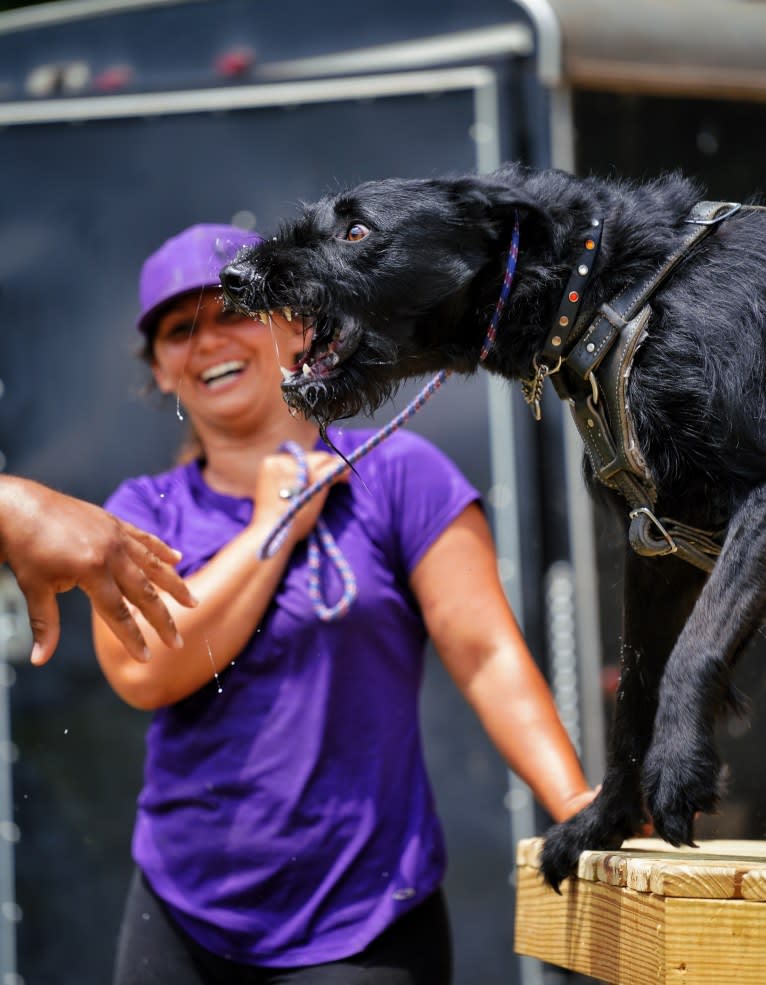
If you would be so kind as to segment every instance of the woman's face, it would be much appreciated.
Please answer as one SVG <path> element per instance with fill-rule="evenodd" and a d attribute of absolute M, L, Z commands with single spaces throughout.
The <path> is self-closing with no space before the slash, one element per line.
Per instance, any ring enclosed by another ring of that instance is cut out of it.
<path fill-rule="evenodd" d="M 273 411 L 284 412 L 285 408 L 280 391 L 281 366 L 290 371 L 299 355 L 308 345 L 301 319 L 295 318 L 290 322 L 281 315 L 273 315 L 268 324 L 233 312 L 224 312 L 218 290 L 212 290 L 184 295 L 161 316 L 154 336 L 152 369 L 159 389 L 165 393 L 175 393 L 192 418 L 220 423 L 241 417 Z"/>

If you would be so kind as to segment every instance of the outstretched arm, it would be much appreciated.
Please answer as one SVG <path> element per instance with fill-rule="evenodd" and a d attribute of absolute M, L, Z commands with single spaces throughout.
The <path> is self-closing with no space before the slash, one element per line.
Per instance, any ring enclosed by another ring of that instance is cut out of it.
<path fill-rule="evenodd" d="M 79 586 L 90 598 L 93 605 L 132 658 L 143 661 L 149 658 L 145 640 L 127 603 L 134 605 L 169 646 L 181 645 L 174 621 L 154 586 L 164 590 L 185 607 L 196 603 L 185 583 L 172 568 L 181 556 L 157 538 L 118 519 L 97 506 L 49 489 L 35 481 L 4 475 L 0 479 L 0 561 L 8 562 L 26 598 L 34 640 L 31 661 L 40 666 L 52 656 L 60 637 L 60 620 L 56 594 Z"/>
<path fill-rule="evenodd" d="M 584 807 L 594 796 L 582 772 L 577 755 L 560 720 L 548 685 L 532 658 L 504 594 L 497 572 L 497 560 L 489 527 L 479 507 L 474 504 L 466 508 L 433 543 L 411 573 L 411 585 L 421 607 L 429 634 L 450 674 L 479 717 L 491 739 L 511 769 L 529 785 L 538 800 L 556 821 L 564 820 Z"/>

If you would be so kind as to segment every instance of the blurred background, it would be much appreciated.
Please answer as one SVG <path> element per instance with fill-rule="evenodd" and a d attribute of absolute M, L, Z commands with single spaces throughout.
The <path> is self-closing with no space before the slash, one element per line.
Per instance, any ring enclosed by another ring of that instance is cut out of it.
<path fill-rule="evenodd" d="M 167 468 L 184 434 L 174 406 L 143 397 L 144 374 L 136 358 L 136 279 L 141 260 L 167 237 L 192 222 L 229 222 L 268 233 L 303 201 L 362 179 L 490 169 L 511 158 L 586 174 L 646 178 L 676 167 L 698 178 L 707 197 L 738 200 L 762 193 L 766 95 L 766 4 L 757 0 L 635 0 L 630 4 L 582 0 L 389 0 L 385 3 L 217 0 L 64 0 L 23 6 L 0 3 L 0 465 L 99 503 L 123 477 Z M 0 569 L 0 985 L 104 985 L 108 980 L 130 863 L 129 842 L 147 718 L 117 700 L 100 677 L 91 648 L 87 603 L 78 593 L 62 597 L 63 635 L 58 654 L 43 671 L 30 668 L 23 607 L 11 574 Z M 593 514 L 580 483 L 578 442 L 551 394 L 536 426 L 514 388 L 480 375 L 451 382 L 410 425 L 444 448 L 481 490 L 492 513 L 505 586 L 593 783 L 600 781 L 620 643 L 621 550 Z M 554 985 L 577 977 L 513 955 L 513 845 L 549 823 L 495 753 L 433 654 L 421 707 L 426 749 L 451 852 L 447 886 L 455 937 L 456 985 Z M 762 838 L 766 824 L 766 793 L 755 764 L 765 738 L 763 645 L 744 656 L 737 680 L 755 705 L 750 724 L 722 722 L 721 741 L 733 778 L 721 815 L 700 821 L 700 836 Z M 413 395 L 410 387 L 375 419 L 382 424 Z"/>

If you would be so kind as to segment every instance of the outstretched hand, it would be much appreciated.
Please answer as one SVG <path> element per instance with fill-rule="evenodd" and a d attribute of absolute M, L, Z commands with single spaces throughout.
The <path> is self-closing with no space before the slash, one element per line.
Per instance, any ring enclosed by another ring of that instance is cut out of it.
<path fill-rule="evenodd" d="M 34 642 L 31 659 L 38 666 L 50 660 L 60 638 L 60 618 L 56 594 L 78 587 L 85 592 L 100 615 L 134 658 L 143 662 L 149 658 L 148 649 L 128 603 L 140 611 L 168 646 L 182 645 L 170 612 L 158 594 L 157 587 L 166 591 L 182 605 L 193 607 L 197 602 L 173 567 L 181 555 L 157 538 L 117 518 L 97 506 L 63 494 L 29 480 L 8 476 L 0 478 L 0 558 L 9 564 L 27 601 Z"/>

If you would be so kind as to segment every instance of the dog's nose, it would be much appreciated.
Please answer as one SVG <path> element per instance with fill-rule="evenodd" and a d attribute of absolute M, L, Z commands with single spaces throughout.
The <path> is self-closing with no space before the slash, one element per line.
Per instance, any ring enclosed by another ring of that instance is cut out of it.
<path fill-rule="evenodd" d="M 232 303 L 241 307 L 249 307 L 254 278 L 254 274 L 251 267 L 243 263 L 231 262 L 220 271 L 220 281 L 226 298 Z"/>

